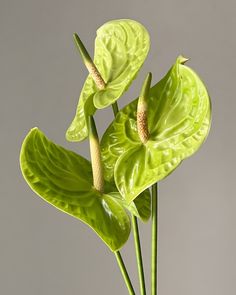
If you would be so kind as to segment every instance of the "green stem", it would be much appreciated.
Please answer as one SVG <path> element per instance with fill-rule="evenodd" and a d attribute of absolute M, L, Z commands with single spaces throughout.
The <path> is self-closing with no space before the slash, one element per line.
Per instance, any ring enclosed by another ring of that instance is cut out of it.
<path fill-rule="evenodd" d="M 138 269 L 139 276 L 140 286 L 141 295 L 146 295 L 145 281 L 143 265 L 142 257 L 140 240 L 139 235 L 138 223 L 137 219 L 133 214 L 132 217 L 132 222 L 134 237 L 136 253 L 136 257 L 137 261 Z M 115 117 L 119 111 L 118 105 L 115 101 L 112 105 L 113 112 Z"/>
<path fill-rule="evenodd" d="M 158 273 L 157 275 L 158 259 L 157 261 L 158 255 L 158 206 L 158 186 L 156 182 L 152 187 L 152 254 L 151 273 L 151 279 L 152 283 L 151 286 L 151 294 L 153 295 L 157 295 L 157 279 Z"/>
<path fill-rule="evenodd" d="M 116 118 L 116 116 L 119 111 L 118 105 L 117 102 L 114 102 L 112 105 L 114 115 Z"/>
<path fill-rule="evenodd" d="M 133 214 L 132 217 L 132 222 L 134 237 L 136 253 L 136 257 L 137 261 L 138 269 L 139 276 L 140 288 L 141 295 L 146 295 L 145 279 L 143 265 L 142 257 L 140 240 L 139 233 L 137 217 L 136 218 Z"/>
<path fill-rule="evenodd" d="M 126 284 L 128 290 L 130 295 L 135 295 L 135 292 L 132 285 L 127 271 L 124 263 L 120 253 L 119 251 L 113 253 L 115 254 L 115 255 L 122 274 Z"/>

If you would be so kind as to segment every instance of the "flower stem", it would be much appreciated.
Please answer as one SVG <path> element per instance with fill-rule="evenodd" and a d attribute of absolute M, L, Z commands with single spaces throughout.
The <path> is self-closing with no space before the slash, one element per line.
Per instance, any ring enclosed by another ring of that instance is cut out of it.
<path fill-rule="evenodd" d="M 157 295 L 158 290 L 157 281 L 158 273 L 157 275 L 158 267 L 158 239 L 158 186 L 156 182 L 152 187 L 152 253 L 151 272 L 151 294 L 153 295 Z"/>
<path fill-rule="evenodd" d="M 114 252 L 119 266 L 125 282 L 130 295 L 135 295 L 135 291 L 134 290 L 131 282 L 127 271 L 124 263 L 123 260 L 119 251 L 115 251 L 117 252 Z"/>
<path fill-rule="evenodd" d="M 140 287 L 140 291 L 141 295 L 146 295 L 145 279 L 143 265 L 142 257 L 140 240 L 139 233 L 137 217 L 136 218 L 133 214 L 132 217 L 132 222 L 134 237 L 136 253 L 136 256 L 138 268 L 139 277 Z"/>
<path fill-rule="evenodd" d="M 113 111 L 115 118 L 116 116 L 119 111 L 118 105 L 116 101 L 112 104 L 112 107 Z"/>
<path fill-rule="evenodd" d="M 132 216 L 132 224 L 134 236 L 135 246 L 136 252 L 136 256 L 138 268 L 139 278 L 141 295 L 146 295 L 145 281 L 143 265 L 141 249 L 140 239 L 139 235 L 138 222 L 137 218 L 133 215 Z M 115 101 L 112 105 L 113 112 L 115 117 L 119 111 L 118 105 Z"/>

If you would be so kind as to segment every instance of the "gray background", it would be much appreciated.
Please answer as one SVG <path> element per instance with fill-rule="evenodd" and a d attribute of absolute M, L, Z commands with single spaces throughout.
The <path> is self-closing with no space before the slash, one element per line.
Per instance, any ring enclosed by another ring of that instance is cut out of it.
<path fill-rule="evenodd" d="M 155 82 L 162 77 L 180 53 L 191 58 L 189 65 L 199 73 L 207 85 L 213 101 L 213 125 L 208 140 L 197 154 L 183 163 L 174 173 L 160 184 L 159 295 L 211 295 L 236 294 L 236 238 L 235 227 L 236 223 L 235 172 L 235 110 L 236 106 L 235 91 L 236 80 L 235 1 L 201 0 L 139 1 L 85 0 L 70 1 L 0 0 L 0 126 L 1 130 L 0 189 L 1 196 L 0 215 L 0 293 L 4 295 L 89 294 L 128 294 L 113 255 L 93 232 L 82 223 L 56 210 L 34 195 L 22 178 L 19 168 L 18 158 L 22 140 L 31 127 L 37 126 L 45 132 L 47 136 L 59 144 L 88 156 L 88 143 L 74 144 L 66 142 L 64 134 L 74 114 L 78 96 L 87 73 L 73 44 L 72 33 L 78 32 L 92 54 L 96 28 L 112 18 L 131 18 L 142 22 L 150 32 L 152 44 L 149 56 L 138 78 L 124 97 L 119 102 L 120 106 L 138 95 L 141 82 L 148 71 L 152 71 Z M 150 274 L 150 223 L 141 226 L 143 250 L 148 289 Z M 132 236 L 122 252 L 135 285 L 138 286 Z M 96 114 L 100 135 L 113 115 L 110 108 Z"/>

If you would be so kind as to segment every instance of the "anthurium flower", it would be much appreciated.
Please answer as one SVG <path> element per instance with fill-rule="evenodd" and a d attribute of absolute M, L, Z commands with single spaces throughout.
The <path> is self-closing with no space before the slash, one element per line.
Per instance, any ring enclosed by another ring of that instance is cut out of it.
<path fill-rule="evenodd" d="M 112 251 L 116 251 L 122 247 L 129 237 L 130 231 L 130 221 L 126 208 L 134 214 L 144 220 L 148 219 L 150 215 L 150 195 L 148 190 L 141 195 L 142 203 L 137 197 L 137 201 L 129 204 L 125 201 L 117 191 L 113 184 L 105 181 L 102 193 L 94 187 L 92 168 L 90 162 L 79 155 L 60 146 L 55 144 L 46 137 L 38 128 L 34 128 L 27 135 L 23 143 L 20 156 L 20 166 L 25 179 L 31 188 L 43 199 L 60 210 L 82 221 L 91 227 Z"/>
<path fill-rule="evenodd" d="M 78 46 L 84 62 L 90 73 L 85 82 L 81 92 L 75 117 L 67 131 L 66 136 L 67 140 L 72 141 L 79 141 L 83 140 L 88 136 L 87 119 L 89 115 L 93 115 L 97 109 L 101 109 L 109 106 L 115 102 L 128 88 L 135 78 L 145 59 L 148 53 L 150 45 L 149 35 L 145 28 L 139 23 L 133 20 L 125 19 L 113 20 L 106 23 L 97 30 L 97 36 L 95 40 L 95 45 L 94 60 L 92 61 L 82 42 L 79 38 L 77 34 L 74 35 L 77 46 Z"/>
<path fill-rule="evenodd" d="M 114 179 L 117 187 L 122 196 L 130 203 L 134 199 L 144 190 L 156 182 L 164 178 L 174 170 L 183 160 L 196 152 L 204 141 L 210 128 L 211 114 L 211 108 L 210 99 L 206 89 L 203 83 L 199 77 L 192 69 L 185 65 L 186 59 L 180 56 L 168 72 L 164 78 L 150 89 L 148 97 L 145 102 L 147 105 L 147 134 L 141 139 L 137 126 L 137 116 L 138 98 L 122 109 L 108 128 L 103 137 L 101 143 L 101 148 L 104 165 L 106 167 L 104 176 L 106 180 L 110 181 Z"/>

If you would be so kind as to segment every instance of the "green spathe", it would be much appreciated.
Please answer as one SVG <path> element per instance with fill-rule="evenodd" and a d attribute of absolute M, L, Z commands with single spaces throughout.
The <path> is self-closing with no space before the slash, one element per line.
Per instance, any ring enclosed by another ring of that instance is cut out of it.
<path fill-rule="evenodd" d="M 104 193 L 98 192 L 93 186 L 93 180 L 91 164 L 89 161 L 75 153 L 51 142 L 47 138 L 38 128 L 33 128 L 26 137 L 23 143 L 20 156 L 20 164 L 23 175 L 29 185 L 39 196 L 52 205 L 64 212 L 74 217 L 79 219 L 90 226 L 108 246 L 113 251 L 120 249 L 129 237 L 130 229 L 130 220 L 125 208 L 144 221 L 150 217 L 150 193 L 148 189 L 139 196 L 135 201 L 128 205 L 118 192 L 113 183 L 105 182 Z"/>
<path fill-rule="evenodd" d="M 101 143 L 103 160 L 105 168 L 105 179 L 109 180 L 114 179 L 117 187 L 124 198 L 129 202 L 133 200 L 145 189 L 165 177 L 170 173 L 180 164 L 182 160 L 192 155 L 200 147 L 207 135 L 210 128 L 211 112 L 210 98 L 202 81 L 194 71 L 185 65 L 186 59 L 180 56 L 164 78 L 154 86 L 150 90 L 148 102 L 148 127 L 150 135 L 148 140 L 144 145 L 141 141 L 138 135 L 136 118 L 137 112 L 137 99 L 128 105 L 117 114 L 116 118 L 108 128 L 103 137 Z"/>
<path fill-rule="evenodd" d="M 79 141 L 83 140 L 88 136 L 87 123 L 87 117 L 94 114 L 97 109 L 101 109 L 111 105 L 126 91 L 135 78 L 145 59 L 148 53 L 150 45 L 149 35 L 145 28 L 139 23 L 135 21 L 126 19 L 119 20 L 114 20 L 106 23 L 97 30 L 97 35 L 95 42 L 94 63 L 106 84 L 105 89 L 99 90 L 90 74 L 86 80 L 80 95 L 79 101 L 75 117 L 66 133 L 67 140 L 72 141 Z"/>
<path fill-rule="evenodd" d="M 23 144 L 20 157 L 20 161 L 22 172 L 29 186 L 42 198 L 46 201 L 62 211 L 79 219 L 90 226 L 109 247 L 113 251 L 120 249 L 127 240 L 130 233 L 130 220 L 124 208 L 120 203 L 119 200 L 112 197 L 107 190 L 102 194 L 94 189 L 92 183 L 92 172 L 90 162 L 82 157 L 55 144 L 48 140 L 38 128 L 33 128 L 26 137 Z"/>

